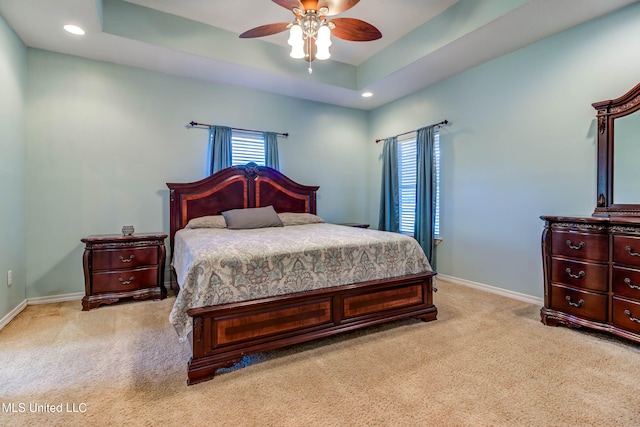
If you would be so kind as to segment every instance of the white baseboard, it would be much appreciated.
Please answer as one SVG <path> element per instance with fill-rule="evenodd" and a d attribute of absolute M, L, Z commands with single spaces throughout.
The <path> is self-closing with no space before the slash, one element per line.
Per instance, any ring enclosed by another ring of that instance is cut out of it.
<path fill-rule="evenodd" d="M 2 329 L 22 311 L 29 305 L 36 305 L 80 300 L 85 296 L 84 291 L 79 293 L 74 293 L 52 296 L 31 298 L 23 300 L 20 304 L 0 320 L 0 330 Z"/>
<path fill-rule="evenodd" d="M 517 300 L 537 305 L 544 305 L 544 301 L 543 298 L 535 297 L 530 295 L 524 294 L 509 290 L 488 285 L 442 274 L 438 274 L 436 277 L 448 282 L 462 285 L 503 296 Z"/>
<path fill-rule="evenodd" d="M 454 283 L 511 298 L 517 300 L 537 305 L 544 305 L 543 299 L 536 297 L 472 281 L 442 274 L 435 276 L 445 281 Z M 29 305 L 47 304 L 52 303 L 80 300 L 85 296 L 84 292 L 73 293 L 53 296 L 31 298 L 25 300 L 0 320 L 0 329 L 2 329 L 25 308 Z M 169 281 L 164 283 L 169 289 Z"/>
<path fill-rule="evenodd" d="M 27 307 L 28 303 L 29 302 L 25 299 L 5 316 L 1 319 L 0 320 L 0 330 L 2 329 L 12 320 L 23 310 Z"/>
<path fill-rule="evenodd" d="M 51 296 L 31 298 L 28 299 L 28 305 L 34 305 L 54 303 L 71 301 L 80 300 L 85 296 L 85 292 L 80 292 L 76 293 L 73 293 Z"/>

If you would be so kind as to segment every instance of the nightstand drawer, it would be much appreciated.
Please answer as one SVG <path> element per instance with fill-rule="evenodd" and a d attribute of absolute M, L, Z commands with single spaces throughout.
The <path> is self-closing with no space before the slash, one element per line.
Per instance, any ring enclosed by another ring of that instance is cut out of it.
<path fill-rule="evenodd" d="M 607 322 L 607 295 L 594 293 L 552 284 L 551 287 L 551 308 L 560 311 L 573 315 L 584 318 L 601 322 Z"/>
<path fill-rule="evenodd" d="M 95 250 L 92 255 L 93 259 L 93 271 L 103 270 L 120 269 L 133 268 L 141 266 L 158 264 L 158 248 L 155 246 L 152 247 L 102 250 Z"/>
<path fill-rule="evenodd" d="M 608 257 L 608 236 L 603 234 L 593 234 L 569 232 L 554 232 L 552 235 L 552 255 L 557 255 L 575 258 L 602 261 L 607 261 Z"/>
<path fill-rule="evenodd" d="M 120 292 L 145 288 L 158 287 L 158 268 L 156 267 L 137 269 L 125 270 L 114 272 L 98 272 L 93 274 L 93 293 Z"/>
<path fill-rule="evenodd" d="M 369 224 L 361 223 L 340 223 L 337 225 L 340 225 L 358 228 L 369 228 L 370 225 Z"/>
<path fill-rule="evenodd" d="M 552 282 L 585 289 L 606 292 L 608 288 L 608 266 L 605 264 L 600 264 L 552 258 Z"/>

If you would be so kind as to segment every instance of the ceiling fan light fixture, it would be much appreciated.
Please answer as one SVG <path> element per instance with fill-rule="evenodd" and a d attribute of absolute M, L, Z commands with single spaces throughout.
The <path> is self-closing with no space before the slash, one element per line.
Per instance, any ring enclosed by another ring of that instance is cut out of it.
<path fill-rule="evenodd" d="M 331 58 L 330 48 L 332 35 L 343 40 L 360 42 L 376 40 L 382 37 L 380 31 L 371 24 L 356 18 L 334 18 L 334 16 L 347 11 L 357 4 L 359 0 L 300 0 L 271 0 L 275 3 L 293 12 L 294 17 L 293 22 L 278 22 L 264 25 L 250 29 L 239 35 L 242 39 L 268 36 L 289 30 L 288 46 L 291 46 L 290 56 L 295 59 L 304 59 L 309 65 L 308 72 L 312 72 L 311 64 L 315 59 L 324 60 Z"/>
<path fill-rule="evenodd" d="M 301 59 L 305 57 L 304 48 L 303 30 L 299 24 L 295 23 L 290 27 L 290 35 L 288 43 L 292 48 L 290 56 L 295 59 Z"/>
<path fill-rule="evenodd" d="M 297 46 L 292 46 L 292 49 L 290 53 L 290 57 L 294 59 L 301 59 L 305 58 L 304 45 L 299 45 Z"/>
<path fill-rule="evenodd" d="M 328 47 L 318 47 L 315 57 L 316 59 L 321 60 L 326 60 L 330 58 L 330 52 Z"/>
<path fill-rule="evenodd" d="M 316 43 L 317 49 L 316 58 L 320 60 L 325 60 L 330 58 L 330 53 L 329 48 L 332 43 L 330 38 L 331 32 L 327 25 L 321 25 L 317 33 L 316 39 Z"/>
<path fill-rule="evenodd" d="M 290 36 L 288 40 L 288 44 L 293 47 L 304 44 L 303 35 L 303 31 L 300 25 L 296 23 L 295 23 L 291 25 L 290 30 Z"/>

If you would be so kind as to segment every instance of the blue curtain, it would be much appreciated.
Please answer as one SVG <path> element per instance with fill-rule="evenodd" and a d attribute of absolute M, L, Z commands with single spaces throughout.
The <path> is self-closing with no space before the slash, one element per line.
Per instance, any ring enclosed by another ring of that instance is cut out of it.
<path fill-rule="evenodd" d="M 212 126 L 210 131 L 209 156 L 209 174 L 211 175 L 227 167 L 231 166 L 232 160 L 232 130 L 230 127 L 218 126 Z"/>
<path fill-rule="evenodd" d="M 264 132 L 265 158 L 266 166 L 270 167 L 274 169 L 279 170 L 279 162 L 278 147 L 277 134 L 273 132 Z"/>
<path fill-rule="evenodd" d="M 417 152 L 416 202 L 415 221 L 415 227 L 414 236 L 423 249 L 434 270 L 435 270 L 435 250 L 434 235 L 435 213 L 435 198 L 436 182 L 434 158 L 434 126 L 429 126 L 417 130 L 416 146 Z"/>
<path fill-rule="evenodd" d="M 395 232 L 399 232 L 399 194 L 398 171 L 398 158 L 397 137 L 395 136 L 384 140 L 382 159 L 383 166 L 382 171 L 382 179 L 380 203 L 379 224 L 377 229 Z"/>

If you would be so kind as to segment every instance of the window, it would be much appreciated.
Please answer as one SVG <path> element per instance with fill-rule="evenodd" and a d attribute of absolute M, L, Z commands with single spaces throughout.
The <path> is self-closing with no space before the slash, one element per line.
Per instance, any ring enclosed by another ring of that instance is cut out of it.
<path fill-rule="evenodd" d="M 265 150 L 264 137 L 262 133 L 236 130 L 232 130 L 232 165 L 244 165 L 250 162 L 263 166 L 265 165 Z"/>
<path fill-rule="evenodd" d="M 417 161 L 416 134 L 414 132 L 398 140 L 398 160 L 399 182 L 400 224 L 400 232 L 405 234 L 414 235 L 416 195 Z M 436 181 L 435 197 L 436 209 L 435 216 L 434 237 L 439 238 L 439 224 L 440 186 L 440 153 L 439 134 L 435 130 L 434 137 L 434 157 Z"/>
<path fill-rule="evenodd" d="M 398 141 L 399 198 L 400 210 L 400 232 L 405 234 L 414 235 L 416 191 L 416 179 L 417 173 L 416 160 L 417 154 L 415 133 L 411 133 L 413 135 Z"/>

